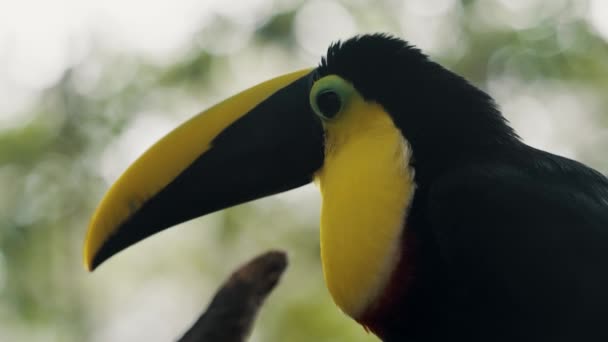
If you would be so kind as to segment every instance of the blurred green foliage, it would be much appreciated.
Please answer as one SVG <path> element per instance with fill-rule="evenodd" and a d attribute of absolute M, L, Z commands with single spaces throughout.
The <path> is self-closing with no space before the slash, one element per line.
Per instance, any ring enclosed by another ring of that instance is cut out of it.
<path fill-rule="evenodd" d="M 189 116 L 240 89 L 286 71 L 316 64 L 325 50 L 310 51 L 318 43 L 306 39 L 334 40 L 333 32 L 341 33 L 340 27 L 322 26 L 327 13 L 343 16 L 337 22 L 351 23 L 355 33 L 389 31 L 424 48 L 432 57 L 493 94 L 504 107 L 515 111 L 504 113 L 532 142 L 585 161 L 605 172 L 608 162 L 601 153 L 608 145 L 607 134 L 608 45 L 589 20 L 591 7 L 584 1 L 437 1 L 424 5 L 425 1 L 308 1 L 272 1 L 272 6 L 251 28 L 245 43 L 234 49 L 225 48 L 241 30 L 234 19 L 215 14 L 193 33 L 188 45 L 169 63 L 159 63 L 140 56 L 93 43 L 85 59 L 67 68 L 57 82 L 39 93 L 17 114 L 19 124 L 0 127 L 0 341 L 163 341 L 176 337 L 194 319 L 221 280 L 238 264 L 268 248 L 281 248 L 290 252 L 291 265 L 281 285 L 266 304 L 252 337 L 256 341 L 372 341 L 376 339 L 338 311 L 323 286 L 317 235 L 319 198 L 311 188 L 237 207 L 197 220 L 146 241 L 112 260 L 93 275 L 86 273 L 81 265 L 81 248 L 89 216 L 111 181 L 135 156 L 123 150 L 152 134 L 148 129 L 167 130 Z M 561 99 L 574 97 L 572 106 L 561 106 Z M 538 109 L 549 119 L 535 122 Z"/>

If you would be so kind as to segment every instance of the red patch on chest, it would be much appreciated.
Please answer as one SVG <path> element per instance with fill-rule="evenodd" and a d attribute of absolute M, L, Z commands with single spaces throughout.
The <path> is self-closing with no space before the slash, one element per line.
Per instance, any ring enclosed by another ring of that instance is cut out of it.
<path fill-rule="evenodd" d="M 381 338 L 385 335 L 386 324 L 401 314 L 400 309 L 406 299 L 407 290 L 412 281 L 414 276 L 415 256 L 415 236 L 407 230 L 403 237 L 400 259 L 395 269 L 392 273 L 389 282 L 381 295 L 360 317 L 356 319 L 366 330 L 372 332 Z"/>

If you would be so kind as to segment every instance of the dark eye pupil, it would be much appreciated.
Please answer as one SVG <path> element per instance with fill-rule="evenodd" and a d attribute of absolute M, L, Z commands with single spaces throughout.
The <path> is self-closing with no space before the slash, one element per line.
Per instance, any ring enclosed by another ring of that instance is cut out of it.
<path fill-rule="evenodd" d="M 338 94 L 332 91 L 325 91 L 327 92 L 320 93 L 317 97 L 317 105 L 322 115 L 327 118 L 333 118 L 340 111 L 341 107 L 341 100 Z"/>

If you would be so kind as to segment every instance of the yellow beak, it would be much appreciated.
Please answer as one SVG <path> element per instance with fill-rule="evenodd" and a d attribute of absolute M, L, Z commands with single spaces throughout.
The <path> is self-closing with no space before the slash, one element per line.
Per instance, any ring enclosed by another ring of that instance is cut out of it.
<path fill-rule="evenodd" d="M 128 168 L 109 190 L 94 213 L 90 223 L 84 247 L 84 263 L 87 270 L 92 270 L 116 253 L 149 236 L 179 223 L 225 208 L 258 198 L 284 191 L 309 183 L 323 161 L 323 128 L 309 106 L 308 97 L 314 72 L 311 68 L 272 79 L 242 92 L 199 114 L 183 124 L 156 143 Z"/>

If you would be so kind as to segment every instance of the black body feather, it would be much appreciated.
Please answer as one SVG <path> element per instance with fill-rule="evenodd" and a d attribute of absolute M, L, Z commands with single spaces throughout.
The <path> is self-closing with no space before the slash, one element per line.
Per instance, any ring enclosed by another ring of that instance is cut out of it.
<path fill-rule="evenodd" d="M 386 341 L 608 341 L 608 181 L 604 176 L 580 163 L 531 148 L 522 142 L 496 107 L 491 97 L 462 78 L 431 61 L 418 50 L 401 40 L 383 35 L 366 35 L 333 45 L 318 69 L 319 75 L 336 74 L 351 82 L 366 100 L 380 103 L 391 116 L 412 148 L 417 189 L 407 221 L 409 243 L 415 246 L 415 270 L 406 293 L 398 303 L 391 303 L 381 320 L 371 323 L 369 327 Z"/>

